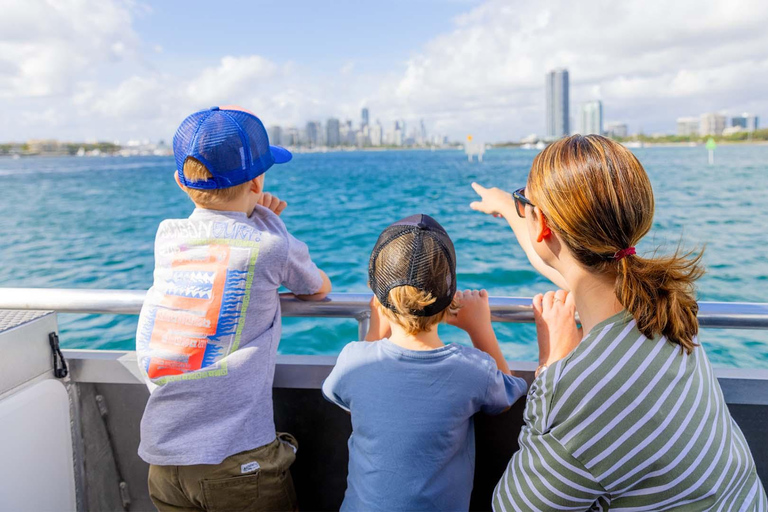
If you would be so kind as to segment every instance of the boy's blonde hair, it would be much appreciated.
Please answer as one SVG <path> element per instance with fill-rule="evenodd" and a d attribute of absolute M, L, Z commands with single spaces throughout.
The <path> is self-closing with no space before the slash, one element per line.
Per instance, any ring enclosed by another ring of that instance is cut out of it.
<path fill-rule="evenodd" d="M 196 189 L 185 187 L 182 183 L 181 187 L 195 203 L 205 206 L 208 205 L 218 205 L 236 199 L 245 193 L 251 186 L 251 181 L 246 182 L 232 187 L 213 189 Z M 203 181 L 213 177 L 212 173 L 199 161 L 193 157 L 189 157 L 184 161 L 183 173 L 186 180 L 191 181 Z"/>
<path fill-rule="evenodd" d="M 451 309 L 457 310 L 460 306 L 454 299 L 449 307 L 432 316 L 416 316 L 411 312 L 422 310 L 437 300 L 428 292 L 423 291 L 411 286 L 400 286 L 390 290 L 388 297 L 389 302 L 398 312 L 393 311 L 379 304 L 380 311 L 392 322 L 400 326 L 410 335 L 414 335 L 431 330 L 433 326 L 443 322 Z"/>

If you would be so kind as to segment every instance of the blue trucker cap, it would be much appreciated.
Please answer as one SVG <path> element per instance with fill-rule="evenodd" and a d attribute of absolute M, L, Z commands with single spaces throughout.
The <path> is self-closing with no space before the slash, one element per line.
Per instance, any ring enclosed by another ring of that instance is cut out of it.
<path fill-rule="evenodd" d="M 274 164 L 286 163 L 291 160 L 292 154 L 284 148 L 270 145 L 266 129 L 261 121 L 253 114 L 240 110 L 211 107 L 188 116 L 181 124 L 174 135 L 173 146 L 179 180 L 183 186 L 195 189 L 216 189 L 232 187 L 246 182 L 261 175 Z M 185 178 L 183 171 L 184 163 L 188 157 L 193 157 L 202 163 L 214 177 L 201 181 L 192 181 Z"/>

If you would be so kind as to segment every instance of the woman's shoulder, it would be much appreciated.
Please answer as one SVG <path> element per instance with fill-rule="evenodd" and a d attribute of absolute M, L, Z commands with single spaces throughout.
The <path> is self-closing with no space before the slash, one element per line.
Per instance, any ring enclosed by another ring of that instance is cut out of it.
<path fill-rule="evenodd" d="M 545 433 L 562 423 L 574 410 L 585 407 L 585 401 L 607 376 L 617 359 L 633 357 L 638 351 L 637 341 L 644 338 L 637 329 L 633 319 L 622 312 L 598 324 L 569 355 L 553 364 L 540 374 L 531 386 L 528 397 L 529 404 L 526 409 L 526 420 L 535 431 Z M 588 401 L 592 406 L 598 404 Z"/>

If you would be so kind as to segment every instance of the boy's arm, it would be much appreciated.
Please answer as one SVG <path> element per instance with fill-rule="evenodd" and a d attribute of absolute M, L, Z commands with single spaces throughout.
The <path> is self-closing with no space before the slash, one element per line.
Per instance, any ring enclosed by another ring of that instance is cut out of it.
<path fill-rule="evenodd" d="M 490 355 L 495 360 L 498 370 L 508 375 L 514 375 L 510 369 L 502 353 L 492 326 L 488 301 L 488 294 L 486 290 L 465 290 L 464 292 L 458 291 L 455 298 L 461 306 L 457 312 L 449 314 L 446 322 L 467 332 L 474 346 L 478 349 Z"/>
<path fill-rule="evenodd" d="M 487 368 L 491 371 L 488 376 L 487 386 L 483 394 L 480 410 L 490 414 L 499 414 L 506 411 L 521 397 L 525 395 L 527 388 L 527 384 L 522 378 L 515 376 L 508 366 L 502 354 L 496 337 L 491 324 L 490 309 L 488 302 L 488 293 L 484 290 L 467 291 L 457 293 L 457 299 L 461 306 L 457 313 L 449 317 L 448 323 L 456 326 L 464 330 L 469 334 L 474 346 L 478 349 L 488 354 L 494 359 L 497 369 Z"/>
<path fill-rule="evenodd" d="M 322 284 L 320 289 L 316 293 L 307 295 L 295 294 L 295 297 L 300 300 L 309 301 L 318 301 L 323 299 L 330 293 L 332 289 L 332 285 L 330 280 L 325 272 L 319 269 L 317 269 L 322 279 Z"/>
<path fill-rule="evenodd" d="M 299 300 L 315 301 L 324 299 L 332 289 L 331 281 L 326 274 L 315 265 L 310 256 L 307 245 L 286 232 L 288 245 L 287 254 L 282 271 L 281 284 L 291 291 Z"/>
<path fill-rule="evenodd" d="M 346 355 L 346 346 L 339 354 L 336 362 L 332 370 L 321 386 L 322 393 L 325 399 L 337 405 L 346 411 L 350 412 L 349 403 L 343 398 L 344 394 L 344 376 L 346 372 L 346 367 L 345 363 Z"/>

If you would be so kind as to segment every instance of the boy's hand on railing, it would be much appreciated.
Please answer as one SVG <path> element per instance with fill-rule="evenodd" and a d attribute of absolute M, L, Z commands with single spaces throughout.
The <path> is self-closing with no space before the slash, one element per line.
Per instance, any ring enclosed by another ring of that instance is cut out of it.
<path fill-rule="evenodd" d="M 488 294 L 486 290 L 467 290 L 456 292 L 455 299 L 459 306 L 459 310 L 450 310 L 446 320 L 448 324 L 456 326 L 468 333 L 473 345 L 478 349 L 490 355 L 495 361 L 498 369 L 504 373 L 511 374 L 500 348 L 492 324 Z"/>
<path fill-rule="evenodd" d="M 258 204 L 269 209 L 279 216 L 282 212 L 287 206 L 286 202 L 279 199 L 278 197 L 266 192 L 263 192 L 257 204 Z"/>
<path fill-rule="evenodd" d="M 391 328 L 388 318 L 381 313 L 379 306 L 379 302 L 375 296 L 371 298 L 369 303 L 371 314 L 369 321 L 369 329 L 364 341 L 377 341 L 391 336 Z"/>
<path fill-rule="evenodd" d="M 499 217 L 505 217 L 515 208 L 514 203 L 514 199 L 510 193 L 498 188 L 486 188 L 477 183 L 473 182 L 471 185 L 475 192 L 480 196 L 481 200 L 470 203 L 470 208 L 477 211 Z"/>
<path fill-rule="evenodd" d="M 548 366 L 565 357 L 578 346 L 583 336 L 582 329 L 577 326 L 575 319 L 575 301 L 572 293 L 561 290 L 556 292 L 550 291 L 543 295 L 538 293 L 533 299 L 533 307 L 539 347 L 539 364 Z"/>
<path fill-rule="evenodd" d="M 489 328 L 491 328 L 491 323 L 490 308 L 488 298 L 488 294 L 486 290 L 465 290 L 456 292 L 454 300 L 458 303 L 459 308 L 455 310 L 450 310 L 446 318 L 446 322 L 465 331 L 471 335 L 475 332 Z"/>

